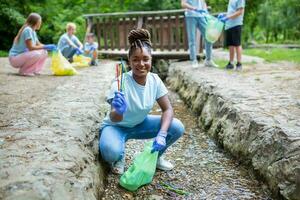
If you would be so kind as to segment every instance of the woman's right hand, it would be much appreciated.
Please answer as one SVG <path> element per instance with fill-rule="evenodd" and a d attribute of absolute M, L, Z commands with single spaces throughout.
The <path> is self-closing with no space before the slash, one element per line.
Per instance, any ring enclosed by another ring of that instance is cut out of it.
<path fill-rule="evenodd" d="M 52 44 L 46 44 L 48 45 L 44 45 L 43 48 L 49 51 L 57 50 L 55 49 L 57 48 L 56 45 Z"/>
<path fill-rule="evenodd" d="M 111 104 L 117 114 L 122 115 L 126 112 L 127 108 L 127 104 L 124 94 L 121 92 L 115 92 L 115 95 L 112 101 L 112 104 Z"/>

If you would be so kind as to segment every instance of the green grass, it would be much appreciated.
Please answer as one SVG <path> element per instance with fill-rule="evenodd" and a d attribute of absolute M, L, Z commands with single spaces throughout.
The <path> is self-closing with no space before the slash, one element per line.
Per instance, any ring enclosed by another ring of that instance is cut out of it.
<path fill-rule="evenodd" d="M 271 49 L 247 49 L 243 50 L 243 54 L 247 55 L 260 57 L 265 59 L 265 60 L 269 62 L 280 61 L 288 61 L 293 62 L 300 63 L 300 49 L 294 49 L 278 48 L 275 48 Z"/>
<path fill-rule="evenodd" d="M 8 57 L 8 53 L 9 52 L 5 51 L 0 50 L 0 57 Z"/>
<path fill-rule="evenodd" d="M 228 63 L 228 60 L 217 59 L 215 60 L 214 60 L 217 65 L 219 65 L 220 70 L 221 69 L 224 69 Z"/>

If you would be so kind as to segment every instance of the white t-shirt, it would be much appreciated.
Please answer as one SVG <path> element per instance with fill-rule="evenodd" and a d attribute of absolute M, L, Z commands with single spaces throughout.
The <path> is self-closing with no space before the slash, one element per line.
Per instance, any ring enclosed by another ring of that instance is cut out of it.
<path fill-rule="evenodd" d="M 191 6 L 195 7 L 200 10 L 204 10 L 205 8 L 205 1 L 203 0 L 187 0 L 186 3 L 187 3 Z M 204 14 L 197 12 L 192 10 L 186 9 L 185 13 L 185 17 L 204 17 Z"/>
<path fill-rule="evenodd" d="M 230 0 L 228 4 L 227 13 L 227 15 L 230 15 L 235 12 L 239 9 L 241 8 L 245 8 L 245 0 Z M 225 30 L 227 30 L 234 27 L 239 25 L 243 25 L 243 21 L 244 13 L 233 19 L 229 19 L 225 24 Z"/>
<path fill-rule="evenodd" d="M 143 122 L 146 117 L 153 107 L 156 101 L 161 97 L 167 94 L 168 91 L 164 84 L 157 74 L 149 72 L 147 76 L 146 84 L 144 86 L 137 83 L 134 79 L 131 71 L 124 74 L 124 84 L 125 88 L 124 93 L 125 99 L 127 103 L 127 111 L 124 113 L 122 122 L 113 122 L 110 120 L 109 113 L 105 118 L 102 123 L 102 128 L 106 125 L 114 125 L 126 127 L 133 127 Z M 114 80 L 112 84 L 111 89 L 107 96 L 107 100 L 109 103 L 113 99 L 115 91 L 118 91 L 117 80 Z"/>
<path fill-rule="evenodd" d="M 68 41 L 69 40 L 70 40 L 78 47 L 80 46 L 80 42 L 78 38 L 74 35 L 71 36 L 66 33 L 64 33 L 60 38 L 58 42 L 58 46 L 57 44 L 59 50 L 62 51 L 66 48 L 71 47 L 71 46 Z"/>

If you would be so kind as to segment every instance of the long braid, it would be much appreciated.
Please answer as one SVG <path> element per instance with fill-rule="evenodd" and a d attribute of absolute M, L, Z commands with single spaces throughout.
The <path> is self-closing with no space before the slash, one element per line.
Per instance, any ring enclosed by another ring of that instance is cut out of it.
<path fill-rule="evenodd" d="M 150 34 L 148 30 L 144 29 L 134 29 L 133 31 L 132 29 L 128 35 L 128 39 L 130 46 L 128 56 L 130 59 L 130 55 L 131 57 L 133 51 L 138 48 L 142 49 L 143 48 L 147 49 L 150 54 L 151 54 L 152 49 L 152 45 L 150 39 Z"/>

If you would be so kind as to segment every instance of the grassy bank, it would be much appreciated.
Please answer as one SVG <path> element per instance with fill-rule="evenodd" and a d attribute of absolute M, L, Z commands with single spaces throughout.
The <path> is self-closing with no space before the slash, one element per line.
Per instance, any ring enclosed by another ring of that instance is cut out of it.
<path fill-rule="evenodd" d="M 5 51 L 0 50 L 0 57 L 8 57 L 8 53 L 9 52 Z"/>
<path fill-rule="evenodd" d="M 260 57 L 265 59 L 265 60 L 269 62 L 280 61 L 288 61 L 298 63 L 300 63 L 300 49 L 296 49 L 278 48 L 274 48 L 270 49 L 245 49 L 243 52 L 243 54 L 247 55 Z"/>

